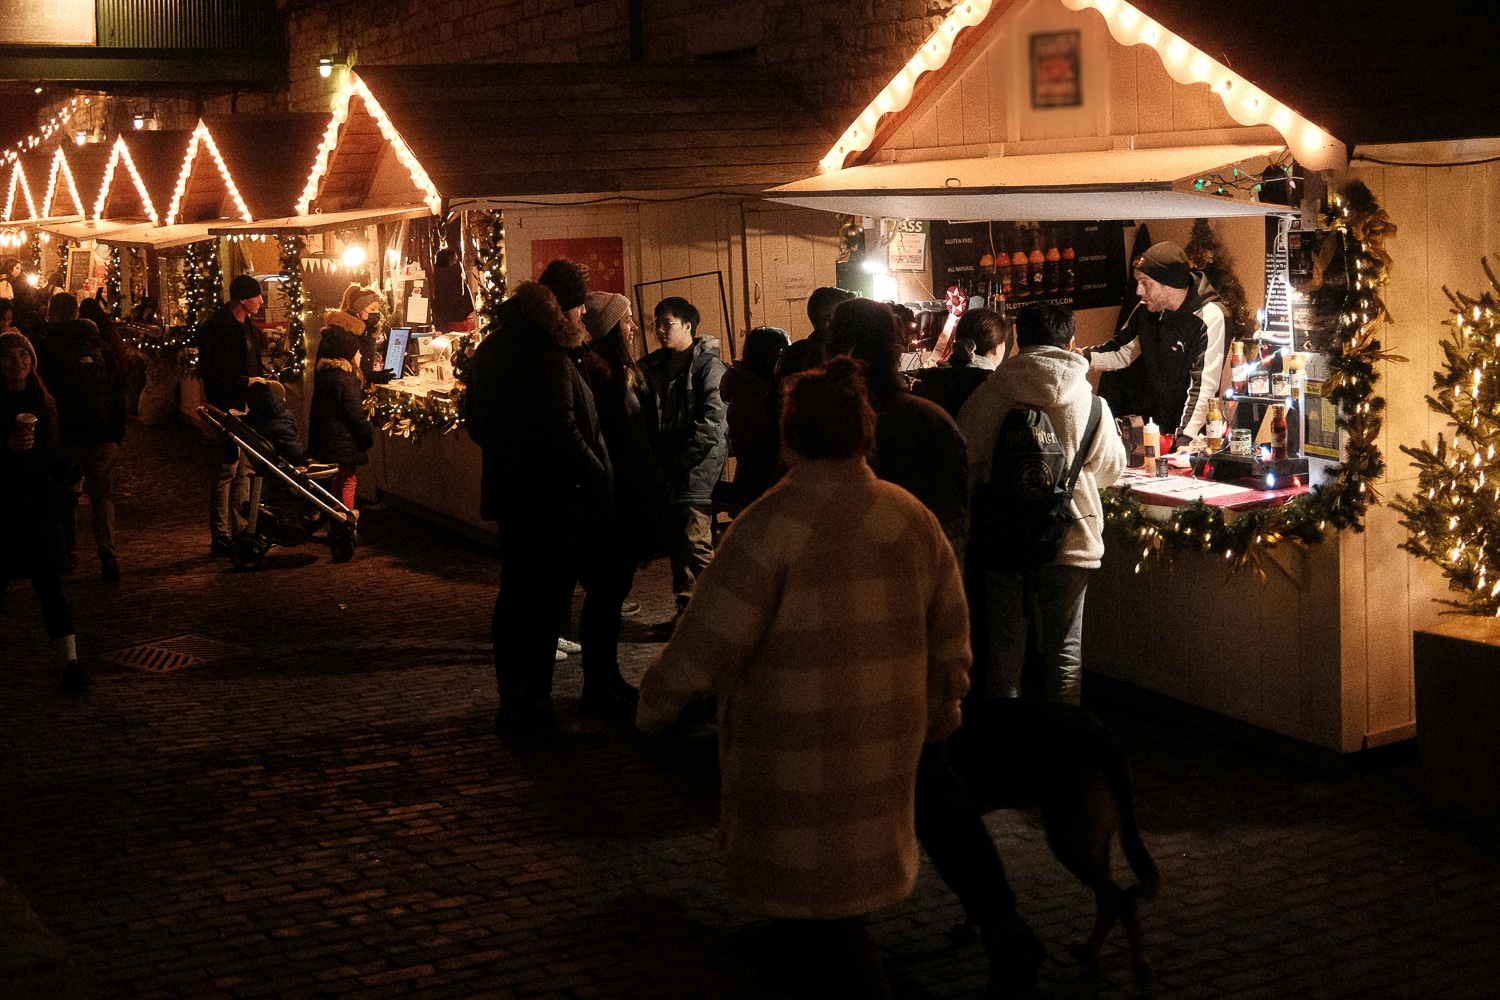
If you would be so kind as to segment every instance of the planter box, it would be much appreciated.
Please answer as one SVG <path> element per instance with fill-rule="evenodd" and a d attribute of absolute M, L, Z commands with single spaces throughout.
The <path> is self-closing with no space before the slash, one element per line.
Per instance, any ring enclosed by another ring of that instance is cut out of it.
<path fill-rule="evenodd" d="M 1500 688 L 1500 619 L 1456 616 L 1413 635 L 1414 666 L 1419 763 L 1423 798 L 1433 811 L 1500 830 Z"/>

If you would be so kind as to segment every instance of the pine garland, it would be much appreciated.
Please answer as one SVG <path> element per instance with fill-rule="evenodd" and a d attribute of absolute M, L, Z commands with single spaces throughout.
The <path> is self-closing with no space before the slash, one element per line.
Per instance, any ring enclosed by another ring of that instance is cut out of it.
<path fill-rule="evenodd" d="M 222 303 L 222 274 L 217 251 L 217 239 L 188 244 L 185 251 L 184 275 L 188 334 L 191 339 L 198 327 L 209 319 Z"/>
<path fill-rule="evenodd" d="M 377 386 L 365 399 L 365 406 L 372 423 L 388 435 L 401 437 L 416 441 L 429 434 L 447 434 L 457 429 L 461 423 L 457 398 L 423 397 L 385 386 Z"/>
<path fill-rule="evenodd" d="M 1301 497 L 1280 507 L 1246 511 L 1230 522 L 1222 509 L 1198 502 L 1174 512 L 1164 524 L 1146 519 L 1128 487 L 1102 490 L 1105 525 L 1114 543 L 1140 549 L 1137 572 L 1154 560 L 1168 563 L 1178 551 L 1222 554 L 1233 571 L 1247 566 L 1264 579 L 1263 557 L 1268 550 L 1286 542 L 1303 547 L 1323 540 L 1330 528 L 1362 531 L 1365 512 L 1380 499 L 1371 482 L 1384 474 L 1385 464 L 1377 443 L 1386 401 L 1374 393 L 1380 361 L 1406 361 L 1383 350 L 1376 334 L 1378 326 L 1391 320 L 1380 294 L 1388 283 L 1391 261 L 1384 244 L 1397 230 L 1365 184 L 1354 180 L 1340 192 L 1332 194 L 1323 221 L 1332 232 L 1329 266 L 1344 269 L 1349 294 L 1341 310 L 1333 348 L 1327 357 L 1330 374 L 1324 382 L 1324 395 L 1337 405 L 1337 426 L 1347 434 L 1343 461 L 1329 470 L 1326 480 Z"/>
<path fill-rule="evenodd" d="M 471 213 L 470 225 L 476 237 L 477 261 L 481 277 L 482 304 L 480 314 L 483 330 L 487 333 L 496 316 L 496 310 L 507 295 L 507 282 L 505 252 L 505 236 L 503 210 Z"/>
<path fill-rule="evenodd" d="M 120 319 L 121 313 L 122 269 L 121 254 L 119 247 L 111 247 L 110 257 L 106 280 L 106 296 L 111 316 L 116 319 Z"/>
<path fill-rule="evenodd" d="M 280 249 L 279 263 L 282 289 L 287 297 L 287 326 L 286 351 L 289 356 L 287 363 L 276 372 L 275 377 L 278 381 L 300 381 L 305 369 L 305 328 L 304 313 L 306 305 L 302 277 L 301 254 L 304 246 L 302 237 L 284 236 L 278 238 Z"/>
<path fill-rule="evenodd" d="M 1486 477 L 1500 441 L 1500 382 L 1488 368 L 1500 359 L 1500 286 L 1487 258 L 1480 259 L 1491 288 L 1477 299 L 1443 288 L 1453 306 L 1451 318 L 1444 321 L 1453 331 L 1442 344 L 1445 357 L 1444 370 L 1434 373 L 1434 393 L 1425 397 L 1430 409 L 1444 416 L 1454 429 L 1451 444 L 1440 432 L 1434 449 L 1424 440 L 1420 447 L 1400 446 L 1418 471 L 1417 492 L 1411 497 L 1396 497 L 1391 505 L 1403 514 L 1401 522 L 1411 534 L 1400 547 L 1437 565 L 1448 580 L 1449 590 L 1463 594 L 1463 599 L 1438 601 L 1454 609 L 1448 612 L 1500 617 L 1500 576 L 1491 577 L 1500 549 L 1500 480 L 1489 484 Z"/>

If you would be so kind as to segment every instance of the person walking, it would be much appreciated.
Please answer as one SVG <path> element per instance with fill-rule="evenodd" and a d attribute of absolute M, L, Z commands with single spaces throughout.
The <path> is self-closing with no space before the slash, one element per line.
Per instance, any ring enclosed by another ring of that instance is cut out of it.
<path fill-rule="evenodd" d="M 19 332 L 0 333 L 0 431 L 4 436 L 0 457 L 0 603 L 12 579 L 30 579 L 40 603 L 44 625 L 61 665 L 61 690 L 80 691 L 91 683 L 79 661 L 72 614 L 62 589 L 65 549 L 59 513 L 58 492 L 65 487 L 56 406 L 36 372 L 36 353 L 30 341 Z"/>
<path fill-rule="evenodd" d="M 676 611 L 674 618 L 652 625 L 657 634 L 669 636 L 692 596 L 696 580 L 713 558 L 711 507 L 713 488 L 723 478 L 728 456 L 726 408 L 719 388 L 725 371 L 717 338 L 699 334 L 700 314 L 690 302 L 680 297 L 668 297 L 655 308 L 655 332 L 661 346 L 640 364 L 651 393 L 652 406 L 647 410 L 658 460 L 669 487 L 670 522 L 666 533 Z"/>
<path fill-rule="evenodd" d="M 740 908 L 775 921 L 766 933 L 767 950 L 783 960 L 800 996 L 890 997 L 877 951 L 864 928 L 864 916 L 907 897 L 916 881 L 919 858 L 913 818 L 917 764 L 924 742 L 944 739 L 957 728 L 969 663 L 967 613 L 956 559 L 936 518 L 904 489 L 878 479 L 865 460 L 874 445 L 875 419 L 857 361 L 836 357 L 827 368 L 794 376 L 786 385 L 782 429 L 791 468 L 783 479 L 733 521 L 676 629 L 643 678 L 637 726 L 648 733 L 668 728 L 699 693 L 717 697 L 722 792 L 720 834 L 730 896 Z"/>
<path fill-rule="evenodd" d="M 260 282 L 248 275 L 239 275 L 230 283 L 229 298 L 198 331 L 199 370 L 207 403 L 222 411 L 247 412 L 247 391 L 252 382 L 265 381 L 262 357 L 265 347 L 264 337 L 251 320 L 260 310 L 263 300 Z M 249 492 L 250 463 L 239 447 L 226 435 L 221 441 L 217 457 L 217 469 L 209 499 L 210 554 L 214 556 L 229 555 L 232 537 L 244 528 Z"/>
<path fill-rule="evenodd" d="M 70 292 L 58 292 L 49 303 L 47 334 L 38 347 L 38 372 L 56 402 L 63 459 L 82 473 L 83 491 L 88 496 L 93 536 L 103 582 L 115 582 L 120 578 L 115 539 L 114 477 L 126 429 L 126 397 L 123 374 L 106 334 L 90 320 L 80 318 L 79 304 Z M 76 511 L 70 511 L 62 518 L 69 568 L 76 558 Z"/>

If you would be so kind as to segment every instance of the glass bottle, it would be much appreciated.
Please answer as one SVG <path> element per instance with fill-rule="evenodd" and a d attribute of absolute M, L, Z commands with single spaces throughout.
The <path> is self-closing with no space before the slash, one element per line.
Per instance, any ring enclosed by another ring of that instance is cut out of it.
<path fill-rule="evenodd" d="M 1217 396 L 1210 399 L 1207 410 L 1205 424 L 1205 437 L 1209 454 L 1215 453 L 1221 449 L 1224 443 L 1224 438 L 1226 427 L 1226 420 L 1219 400 Z"/>
<path fill-rule="evenodd" d="M 1061 250 L 1061 290 L 1065 293 L 1072 293 L 1076 287 L 1076 254 L 1073 246 L 1067 245 Z"/>
<path fill-rule="evenodd" d="M 1039 228 L 1033 230 L 1031 244 L 1031 249 L 1028 257 L 1030 290 L 1032 298 L 1037 299 L 1041 298 L 1045 292 L 1045 256 L 1042 246 L 1042 236 Z"/>
<path fill-rule="evenodd" d="M 1285 406 L 1277 404 L 1271 407 L 1271 454 L 1272 460 L 1283 460 L 1287 458 L 1288 427 Z"/>
<path fill-rule="evenodd" d="M 1233 393 L 1238 396 L 1246 394 L 1248 375 L 1248 366 L 1245 354 L 1244 342 L 1235 340 L 1232 344 L 1231 361 L 1231 384 Z"/>
<path fill-rule="evenodd" d="M 1030 273 L 1028 257 L 1024 245 L 1024 239 L 1018 235 L 1014 252 L 1011 258 L 1011 270 L 1013 298 L 1023 300 L 1028 298 L 1030 293 Z"/>
<path fill-rule="evenodd" d="M 1044 258 L 1044 281 L 1047 293 L 1051 295 L 1056 295 L 1061 285 L 1062 258 L 1061 253 L 1054 240 L 1049 238 L 1046 242 L 1046 248 Z"/>

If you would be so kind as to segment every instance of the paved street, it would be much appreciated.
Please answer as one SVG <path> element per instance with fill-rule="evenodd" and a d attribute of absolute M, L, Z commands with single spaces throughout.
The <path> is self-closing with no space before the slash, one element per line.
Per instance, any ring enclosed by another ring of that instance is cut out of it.
<path fill-rule="evenodd" d="M 548 748 L 509 749 L 496 742 L 488 621 L 499 569 L 492 553 L 390 509 L 369 509 L 354 562 L 334 566 L 323 547 L 273 550 L 263 571 L 240 575 L 206 554 L 206 449 L 188 427 L 131 428 L 120 512 L 122 582 L 106 588 L 89 553 L 67 586 L 96 685 L 82 697 L 61 696 L 30 588 L 13 584 L 0 624 L 0 882 L 0 914 L 39 920 L 30 937 L 0 941 L 0 998 L 517 997 L 739 998 L 779 996 L 731 951 L 731 935 L 749 922 L 726 902 L 714 840 L 717 778 L 711 734 L 656 740 L 577 716 L 578 657 L 559 665 L 559 714 L 569 733 Z M 1146 995 L 1167 998 L 1484 998 L 1500 992 L 1500 838 L 1424 813 L 1401 755 L 1334 779 L 1161 719 L 1097 705 L 1132 753 L 1143 836 L 1162 867 L 1162 894 L 1142 910 L 1158 980 Z M 1135 997 L 1118 930 L 1104 949 L 1096 981 L 1068 962 L 1063 946 L 1091 925 L 1093 899 L 1048 853 L 1035 815 L 1006 813 L 990 819 L 1027 917 L 1049 946 L 1049 996 Z M 925 864 L 916 893 L 871 922 L 902 998 L 976 997 L 984 979 L 981 950 L 948 945 L 958 907 Z M 646 609 L 625 625 L 626 674 L 635 680 L 656 648 L 646 625 L 667 615 L 671 599 L 663 565 L 642 573 L 635 593 Z M 157 641 L 165 673 L 106 662 L 102 654 Z"/>

